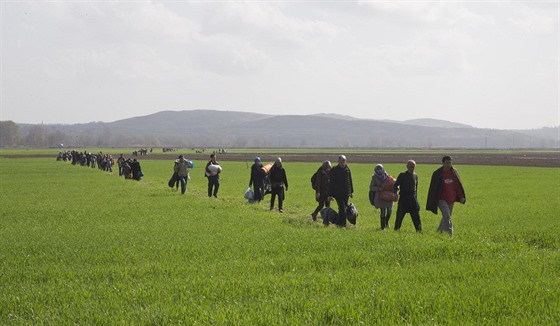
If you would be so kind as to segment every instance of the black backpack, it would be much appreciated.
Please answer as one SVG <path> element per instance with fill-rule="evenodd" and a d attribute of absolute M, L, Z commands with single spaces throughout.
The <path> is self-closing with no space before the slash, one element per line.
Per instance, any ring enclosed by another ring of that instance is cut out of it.
<path fill-rule="evenodd" d="M 316 190 L 316 182 L 318 171 L 317 171 L 312 175 L 311 180 L 311 185 L 314 190 Z"/>

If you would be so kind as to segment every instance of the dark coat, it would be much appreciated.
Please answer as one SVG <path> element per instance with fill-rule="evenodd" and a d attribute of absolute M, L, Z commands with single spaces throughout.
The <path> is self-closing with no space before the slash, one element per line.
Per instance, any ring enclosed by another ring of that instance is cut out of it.
<path fill-rule="evenodd" d="M 330 179 L 328 195 L 334 197 L 347 197 L 353 195 L 353 186 L 352 177 L 350 169 L 346 166 L 343 168 L 337 165 L 331 169 L 330 174 Z"/>
<path fill-rule="evenodd" d="M 139 162 L 138 161 L 134 161 L 131 163 L 131 167 L 133 178 L 133 179 L 138 180 L 140 179 L 141 167 Z"/>
<path fill-rule="evenodd" d="M 253 164 L 251 168 L 251 172 L 249 186 L 256 185 L 254 186 L 261 189 L 264 185 L 264 181 L 265 175 L 261 172 L 262 164 Z"/>
<path fill-rule="evenodd" d="M 269 179 L 271 186 L 275 188 L 278 187 L 285 186 L 286 190 L 288 189 L 288 183 L 286 173 L 284 168 L 280 166 L 280 167 L 275 164 L 276 165 L 273 165 L 269 172 Z"/>
<path fill-rule="evenodd" d="M 320 194 L 320 197 L 318 201 L 325 201 L 327 200 L 329 183 L 330 183 L 330 177 L 329 173 L 325 171 L 321 166 L 317 171 L 317 176 L 315 182 L 315 192 Z"/>
<path fill-rule="evenodd" d="M 439 199 L 442 189 L 442 182 L 441 175 L 443 171 L 443 166 L 433 172 L 429 188 L 427 201 L 426 205 L 426 209 L 437 215 L 438 209 L 438 203 Z M 457 193 L 458 195 L 454 202 L 460 201 L 460 197 L 467 199 L 466 198 L 465 192 L 460 178 L 458 172 L 453 167 L 451 170 L 454 175 L 457 179 L 459 183 L 459 189 Z"/>
<path fill-rule="evenodd" d="M 409 173 L 408 171 L 404 171 L 399 174 L 393 188 L 393 192 L 396 193 L 399 191 L 398 209 L 404 212 L 417 212 L 421 209 L 417 199 L 418 175 L 415 173 Z"/>

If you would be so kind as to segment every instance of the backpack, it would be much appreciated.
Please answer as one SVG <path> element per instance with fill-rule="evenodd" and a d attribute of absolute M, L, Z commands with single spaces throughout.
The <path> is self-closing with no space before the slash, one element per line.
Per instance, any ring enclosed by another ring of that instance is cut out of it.
<path fill-rule="evenodd" d="M 311 185 L 314 190 L 316 190 L 316 182 L 318 171 L 316 171 L 312 176 L 310 182 L 311 180 Z"/>

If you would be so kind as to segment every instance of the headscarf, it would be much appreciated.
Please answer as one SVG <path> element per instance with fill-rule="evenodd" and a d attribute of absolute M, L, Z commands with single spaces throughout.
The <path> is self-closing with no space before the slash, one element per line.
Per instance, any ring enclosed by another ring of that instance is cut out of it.
<path fill-rule="evenodd" d="M 374 177 L 384 182 L 387 177 L 387 174 L 382 164 L 377 164 L 374 170 Z M 378 168 L 381 168 L 381 170 L 379 173 Z"/>

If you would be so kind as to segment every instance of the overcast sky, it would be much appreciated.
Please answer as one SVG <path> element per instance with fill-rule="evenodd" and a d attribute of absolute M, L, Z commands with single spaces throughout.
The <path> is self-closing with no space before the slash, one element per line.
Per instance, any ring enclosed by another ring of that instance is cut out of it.
<path fill-rule="evenodd" d="M 446 3 L 430 1 L 260 1 L 242 2 L 220 1 L 68 1 L 58 2 L 1 0 L 1 120 L 12 120 L 18 123 L 85 123 L 95 121 L 107 122 L 169 110 L 207 109 L 267 113 L 274 115 L 336 113 L 360 118 L 404 120 L 422 118 L 442 119 L 482 128 L 525 129 L 559 125 L 559 1 L 455 1 Z"/>

